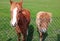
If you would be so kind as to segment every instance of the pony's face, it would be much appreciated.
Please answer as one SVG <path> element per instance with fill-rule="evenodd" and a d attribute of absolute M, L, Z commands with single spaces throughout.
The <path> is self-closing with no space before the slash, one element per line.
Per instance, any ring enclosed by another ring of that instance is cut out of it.
<path fill-rule="evenodd" d="M 10 1 L 11 6 L 10 10 L 11 12 L 11 24 L 14 28 L 16 26 L 19 15 L 20 11 L 21 13 L 22 7 L 22 3 L 21 2 L 17 3 L 17 2 Z"/>
<path fill-rule="evenodd" d="M 48 25 L 50 21 L 50 19 L 41 19 L 41 25 L 40 23 L 41 31 L 45 33 L 47 30 Z"/>

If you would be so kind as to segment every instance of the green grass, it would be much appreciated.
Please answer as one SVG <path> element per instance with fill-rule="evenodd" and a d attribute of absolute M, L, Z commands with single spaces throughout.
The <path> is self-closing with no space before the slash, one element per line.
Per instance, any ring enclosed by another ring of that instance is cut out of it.
<path fill-rule="evenodd" d="M 30 25 L 31 29 L 29 30 L 32 30 L 28 32 L 30 32 L 30 35 L 27 37 L 31 37 L 29 36 L 33 34 L 33 38 L 32 41 L 38 41 L 39 40 L 39 36 L 37 30 L 35 21 L 37 12 L 42 11 L 47 11 L 52 13 L 53 17 L 56 17 L 52 19 L 52 21 L 49 26 L 48 31 L 47 30 L 48 35 L 45 40 L 46 41 L 60 41 L 59 37 L 60 39 L 60 0 L 24 0 L 23 5 L 23 7 L 29 9 L 31 13 L 31 21 Z M 0 0 L 0 41 L 17 41 L 17 36 L 15 30 L 15 28 L 11 27 L 10 24 L 10 5 L 9 0 Z M 20 0 L 16 0 L 14 1 L 18 1 Z M 32 39 L 28 40 L 29 41 Z M 34 30 L 34 31 L 33 32 L 33 30 Z"/>

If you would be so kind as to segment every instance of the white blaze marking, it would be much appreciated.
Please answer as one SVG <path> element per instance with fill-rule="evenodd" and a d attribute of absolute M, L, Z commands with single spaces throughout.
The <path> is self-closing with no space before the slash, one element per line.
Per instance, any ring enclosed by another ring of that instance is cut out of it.
<path fill-rule="evenodd" d="M 17 21 L 16 17 L 17 13 L 17 7 L 13 9 L 13 17 L 11 21 L 11 24 L 14 26 Z"/>

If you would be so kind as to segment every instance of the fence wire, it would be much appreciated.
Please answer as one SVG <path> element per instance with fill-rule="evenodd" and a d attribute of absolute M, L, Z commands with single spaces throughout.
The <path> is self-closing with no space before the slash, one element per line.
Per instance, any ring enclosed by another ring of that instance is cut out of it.
<path fill-rule="evenodd" d="M 17 35 L 15 29 L 16 28 L 11 27 L 10 24 L 10 18 L 6 17 L 0 17 L 0 41 L 17 41 Z M 44 41 L 60 41 L 60 17 L 52 17 L 52 20 L 48 27 L 47 34 L 44 35 L 46 36 Z M 30 27 L 29 25 L 28 34 L 28 39 L 27 37 L 28 40 L 26 41 L 39 41 L 39 34 L 38 34 L 36 25 L 35 21 L 36 19 L 35 18 L 31 18 Z"/>

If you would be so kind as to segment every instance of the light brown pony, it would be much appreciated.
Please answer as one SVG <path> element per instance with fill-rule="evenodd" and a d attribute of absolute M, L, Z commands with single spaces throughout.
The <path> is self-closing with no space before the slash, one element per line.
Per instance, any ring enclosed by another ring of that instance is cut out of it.
<path fill-rule="evenodd" d="M 10 7 L 11 15 L 11 24 L 14 28 L 15 27 L 16 32 L 18 36 L 18 41 L 20 41 L 21 39 L 21 33 L 23 37 L 22 37 L 22 41 L 26 41 L 26 39 L 27 35 L 26 37 L 28 28 L 30 21 L 30 11 L 29 10 L 23 9 L 22 4 L 22 0 L 19 2 L 14 2 L 10 0 L 11 8 Z"/>
<path fill-rule="evenodd" d="M 42 33 L 46 33 L 48 26 L 51 20 L 51 16 L 52 18 L 51 13 L 42 11 L 40 12 L 38 12 L 36 18 L 36 22 L 38 29 L 38 31 L 40 35 L 40 41 L 44 40 L 43 39 L 43 35 L 45 34 Z"/>

